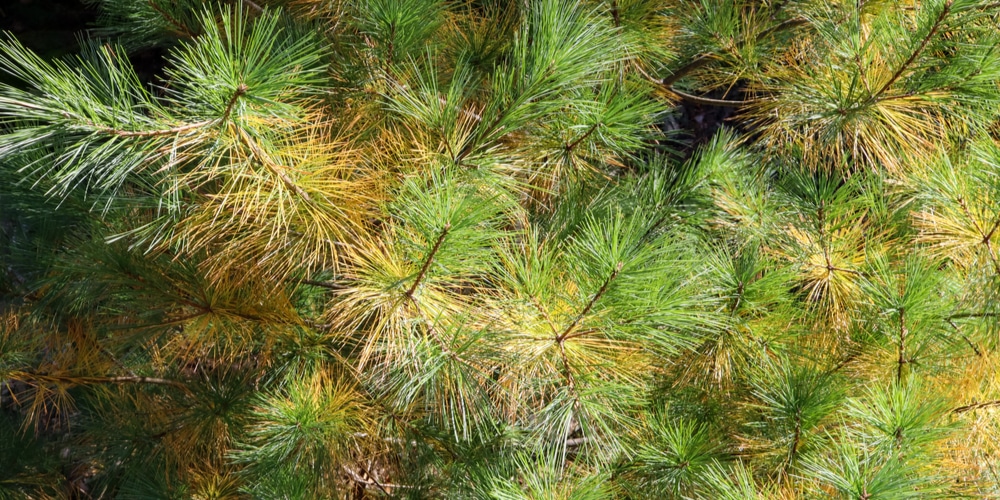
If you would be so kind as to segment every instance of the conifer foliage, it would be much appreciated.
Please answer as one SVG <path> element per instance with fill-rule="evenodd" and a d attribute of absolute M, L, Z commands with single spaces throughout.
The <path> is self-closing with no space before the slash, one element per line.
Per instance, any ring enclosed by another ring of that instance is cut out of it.
<path fill-rule="evenodd" d="M 8 35 L 0 43 L 0 194 L 0 498 L 437 498 L 564 499 L 991 498 L 1000 496 L 1000 341 L 1000 136 L 1000 4 L 983 0 L 468 0 L 90 0 L 102 17 L 76 57 L 47 61 Z M 129 54 L 153 48 L 164 54 L 163 69 L 151 83 L 137 76 Z"/>

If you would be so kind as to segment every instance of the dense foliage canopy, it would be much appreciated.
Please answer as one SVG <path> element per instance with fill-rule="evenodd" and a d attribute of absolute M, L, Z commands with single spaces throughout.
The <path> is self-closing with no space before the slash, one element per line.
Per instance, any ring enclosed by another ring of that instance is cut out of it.
<path fill-rule="evenodd" d="M 103 17 L 76 57 L 47 61 L 8 35 L 0 43 L 0 226 L 0 498 L 288 498 L 707 499 L 848 498 L 857 500 L 1000 496 L 1000 129 L 1000 3 L 977 0 L 90 0 Z M 142 51 L 163 54 L 163 68 L 152 81 L 139 76 L 129 57 Z"/>

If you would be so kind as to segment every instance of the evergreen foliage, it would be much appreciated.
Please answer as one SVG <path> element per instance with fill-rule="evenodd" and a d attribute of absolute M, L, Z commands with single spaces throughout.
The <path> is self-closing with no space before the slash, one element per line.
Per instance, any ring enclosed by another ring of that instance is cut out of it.
<path fill-rule="evenodd" d="M 1000 136 L 1000 4 L 983 0 L 522 0 L 90 0 L 102 17 L 76 57 L 47 61 L 8 35 L 0 41 L 0 67 L 11 81 L 0 88 L 0 498 L 430 498 L 565 499 L 992 498 L 1000 496 L 1000 379 L 997 375 L 1000 325 Z M 153 83 L 140 79 L 128 55 L 151 47 L 164 51 L 164 68 Z"/>

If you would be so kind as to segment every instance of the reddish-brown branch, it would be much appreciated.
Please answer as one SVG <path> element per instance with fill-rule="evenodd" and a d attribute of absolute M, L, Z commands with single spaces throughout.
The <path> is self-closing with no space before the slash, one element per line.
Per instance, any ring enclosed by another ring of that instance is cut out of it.
<path fill-rule="evenodd" d="M 595 132 L 600 125 L 600 122 L 597 122 L 590 127 L 585 133 L 571 143 L 567 144 L 565 147 L 568 152 L 572 152 L 577 146 Z"/>
<path fill-rule="evenodd" d="M 417 288 L 423 280 L 433 260 L 440 248 L 443 242 L 450 231 L 451 227 L 451 223 L 446 223 L 427 257 L 424 262 L 413 283 L 405 293 L 408 297 L 412 298 Z"/>
<path fill-rule="evenodd" d="M 256 11 L 260 13 L 264 11 L 263 7 L 251 0 L 241 0 L 242 3 L 250 7 Z"/>
<path fill-rule="evenodd" d="M 561 344 L 573 330 L 577 327 L 579 323 L 591 310 L 596 303 L 607 291 L 610 285 L 620 272 L 623 266 L 623 262 L 619 262 L 615 268 L 595 294 L 580 313 L 575 318 L 571 324 L 560 335 L 556 337 L 556 341 Z"/>
<path fill-rule="evenodd" d="M 995 400 L 979 403 L 974 403 L 958 407 L 951 410 L 951 413 L 962 413 L 975 410 L 993 407 L 1000 406 L 1000 400 Z"/>
<path fill-rule="evenodd" d="M 190 37 L 195 37 L 196 35 L 185 25 L 159 7 L 154 0 L 147 0 L 147 4 L 155 11 L 159 14 L 170 24 L 176 27 L 184 35 Z"/>
<path fill-rule="evenodd" d="M 241 96 L 245 95 L 248 90 L 248 86 L 242 82 L 237 88 L 232 96 L 228 102 L 223 115 L 219 120 L 220 124 L 221 123 L 225 122 L 229 117 L 236 103 Z"/>
<path fill-rule="evenodd" d="M 948 0 L 944 5 L 940 14 L 925 37 L 921 41 L 917 48 L 892 76 L 872 97 L 876 98 L 881 95 L 892 86 L 915 61 L 924 50 L 931 40 L 938 32 L 944 20 L 950 12 L 953 0 Z"/>

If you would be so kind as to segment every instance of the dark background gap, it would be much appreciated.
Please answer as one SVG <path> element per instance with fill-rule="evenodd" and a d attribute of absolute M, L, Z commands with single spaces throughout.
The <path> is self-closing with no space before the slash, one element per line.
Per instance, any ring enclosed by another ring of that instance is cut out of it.
<path fill-rule="evenodd" d="M 94 6 L 85 5 L 82 0 L 0 0 L 0 31 L 9 32 L 25 46 L 45 58 L 59 58 L 77 54 L 80 50 L 80 39 L 87 38 L 87 30 L 93 27 L 98 20 L 99 10 Z M 140 80 L 148 84 L 161 83 L 157 77 L 162 71 L 165 61 L 166 50 L 154 47 L 133 52 L 128 55 Z M 17 85 L 8 75 L 0 73 L 0 81 Z"/>
<path fill-rule="evenodd" d="M 7 0 L 0 3 L 0 29 L 11 33 L 27 47 L 46 57 L 55 57 L 76 53 L 79 48 L 78 38 L 98 19 L 96 9 L 86 7 L 80 0 Z"/>

